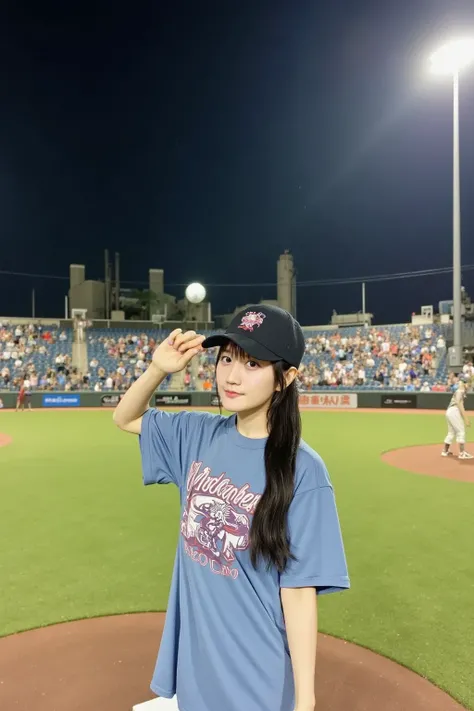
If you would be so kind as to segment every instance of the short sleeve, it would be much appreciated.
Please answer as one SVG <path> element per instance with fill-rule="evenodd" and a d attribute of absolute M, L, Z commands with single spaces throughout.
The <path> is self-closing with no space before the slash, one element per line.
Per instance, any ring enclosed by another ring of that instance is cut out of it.
<path fill-rule="evenodd" d="M 285 571 L 280 577 L 280 587 L 294 588 L 303 587 L 316 587 L 318 594 L 327 593 L 348 589 L 350 585 L 340 525 L 332 486 L 322 486 L 297 494 L 291 503 L 288 516 L 288 526 L 291 550 L 297 560 L 290 560 Z"/>
<path fill-rule="evenodd" d="M 183 451 L 187 442 L 189 443 L 190 417 L 200 417 L 194 413 L 183 411 L 177 413 L 167 412 L 150 408 L 143 416 L 139 439 L 142 462 L 143 481 L 145 485 L 154 484 L 168 484 L 173 483 L 180 488 L 186 473 L 184 470 Z"/>

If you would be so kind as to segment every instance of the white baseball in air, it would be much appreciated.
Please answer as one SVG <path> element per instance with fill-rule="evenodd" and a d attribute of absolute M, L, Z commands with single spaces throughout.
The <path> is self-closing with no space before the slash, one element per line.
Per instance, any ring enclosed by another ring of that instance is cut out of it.
<path fill-rule="evenodd" d="M 195 304 L 201 303 L 206 297 L 206 289 L 202 284 L 198 283 L 192 283 L 186 288 L 185 295 L 189 302 Z"/>

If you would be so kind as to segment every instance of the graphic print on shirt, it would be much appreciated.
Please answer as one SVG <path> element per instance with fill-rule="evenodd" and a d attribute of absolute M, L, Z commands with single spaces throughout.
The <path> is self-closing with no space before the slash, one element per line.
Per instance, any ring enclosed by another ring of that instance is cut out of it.
<path fill-rule="evenodd" d="M 249 492 L 250 484 L 245 484 L 239 488 L 233 484 L 231 479 L 224 472 L 217 476 L 211 476 L 211 469 L 207 467 L 202 468 L 202 462 L 193 462 L 188 473 L 186 502 L 181 521 L 181 533 L 185 541 L 185 553 L 203 566 L 209 565 L 212 572 L 226 575 L 235 579 L 238 575 L 238 569 L 230 566 L 235 560 L 235 551 L 244 551 L 249 547 L 251 518 L 262 495 Z"/>

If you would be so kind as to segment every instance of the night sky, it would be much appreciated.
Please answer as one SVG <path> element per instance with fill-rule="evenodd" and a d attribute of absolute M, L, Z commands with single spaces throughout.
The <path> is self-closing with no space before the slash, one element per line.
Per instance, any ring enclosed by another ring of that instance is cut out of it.
<path fill-rule="evenodd" d="M 300 281 L 355 277 L 451 266 L 452 141 L 450 80 L 430 77 L 426 57 L 441 41 L 474 28 L 473 0 L 350 0 L 288 0 L 108 2 L 4 2 L 0 14 L 0 270 L 64 277 L 52 279 L 0 274 L 0 315 L 30 315 L 31 287 L 36 289 L 37 316 L 63 316 L 69 262 L 85 263 L 88 278 L 103 278 L 103 249 L 121 252 L 123 286 L 146 286 L 148 267 L 164 268 L 166 291 L 182 298 L 185 282 L 199 280 L 206 284 L 258 284 L 262 286 L 209 286 L 209 293 L 217 314 L 249 301 L 275 297 L 276 260 L 285 247 L 293 252 Z M 451 296 L 451 275 L 368 284 L 367 305 L 378 323 L 407 320 L 413 310 Z M 461 130 L 463 214 L 463 264 L 474 264 L 474 70 L 463 75 L 461 86 Z M 333 309 L 346 313 L 361 308 L 360 286 L 299 286 L 297 315 L 303 324 L 328 323 Z M 466 272 L 464 282 L 474 297 L 474 272 Z"/>

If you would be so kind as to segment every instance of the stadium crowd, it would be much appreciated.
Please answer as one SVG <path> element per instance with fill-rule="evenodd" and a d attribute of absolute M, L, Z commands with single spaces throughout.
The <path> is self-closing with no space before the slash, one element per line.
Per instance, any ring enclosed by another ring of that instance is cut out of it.
<path fill-rule="evenodd" d="M 100 331 L 90 330 L 87 338 L 89 359 L 88 371 L 86 375 L 87 385 L 97 392 L 113 390 L 126 390 L 147 368 L 151 360 L 153 351 L 158 342 L 154 338 L 144 333 L 131 333 L 116 337 Z"/>
<path fill-rule="evenodd" d="M 446 342 L 439 329 L 432 327 L 416 327 L 409 325 L 402 327 L 395 327 L 360 329 L 347 329 L 313 332 L 306 339 L 306 351 L 299 375 L 300 390 L 307 391 L 322 389 L 364 388 L 368 389 L 381 388 L 411 391 L 432 392 L 442 392 L 450 388 L 453 381 L 446 374 Z M 212 383 L 215 360 L 215 353 L 205 353 L 200 357 L 199 378 L 208 383 Z M 470 369 L 474 370 L 473 366 L 465 366 L 465 373 Z"/>
<path fill-rule="evenodd" d="M 446 342 L 440 331 L 431 327 L 416 327 L 408 325 L 403 327 L 389 328 L 371 328 L 366 331 L 356 330 L 351 336 L 342 330 L 335 333 L 325 333 L 307 338 L 306 347 L 306 354 L 300 376 L 301 384 L 304 389 L 311 390 L 317 388 L 386 388 L 410 391 L 443 391 L 446 387 Z"/>
<path fill-rule="evenodd" d="M 70 335 L 64 330 L 46 327 L 33 323 L 12 325 L 8 322 L 0 322 L 0 389 L 17 389 L 21 381 L 26 380 L 28 388 L 45 390 L 64 389 L 68 382 L 72 380 L 74 375 L 71 365 L 71 356 Z"/>
<path fill-rule="evenodd" d="M 407 391 L 438 392 L 450 389 L 452 382 L 446 371 L 446 342 L 439 328 L 435 326 L 418 327 L 407 325 L 402 326 L 313 331 L 307 335 L 305 355 L 299 377 L 300 389 L 304 391 L 344 388 L 367 389 L 381 388 Z M 147 333 L 97 330 L 90 329 L 87 333 L 88 362 L 85 373 L 72 366 L 72 328 L 68 331 L 34 324 L 16 325 L 0 322 L 0 389 L 17 389 L 23 380 L 27 390 L 92 390 L 98 392 L 126 390 L 149 365 L 155 347 L 159 341 Z M 194 364 L 176 377 L 168 376 L 161 388 L 166 389 L 172 384 L 174 389 L 211 391 L 213 387 L 216 352 L 203 352 Z M 464 367 L 465 374 L 474 381 L 474 366 L 470 363 Z"/>

